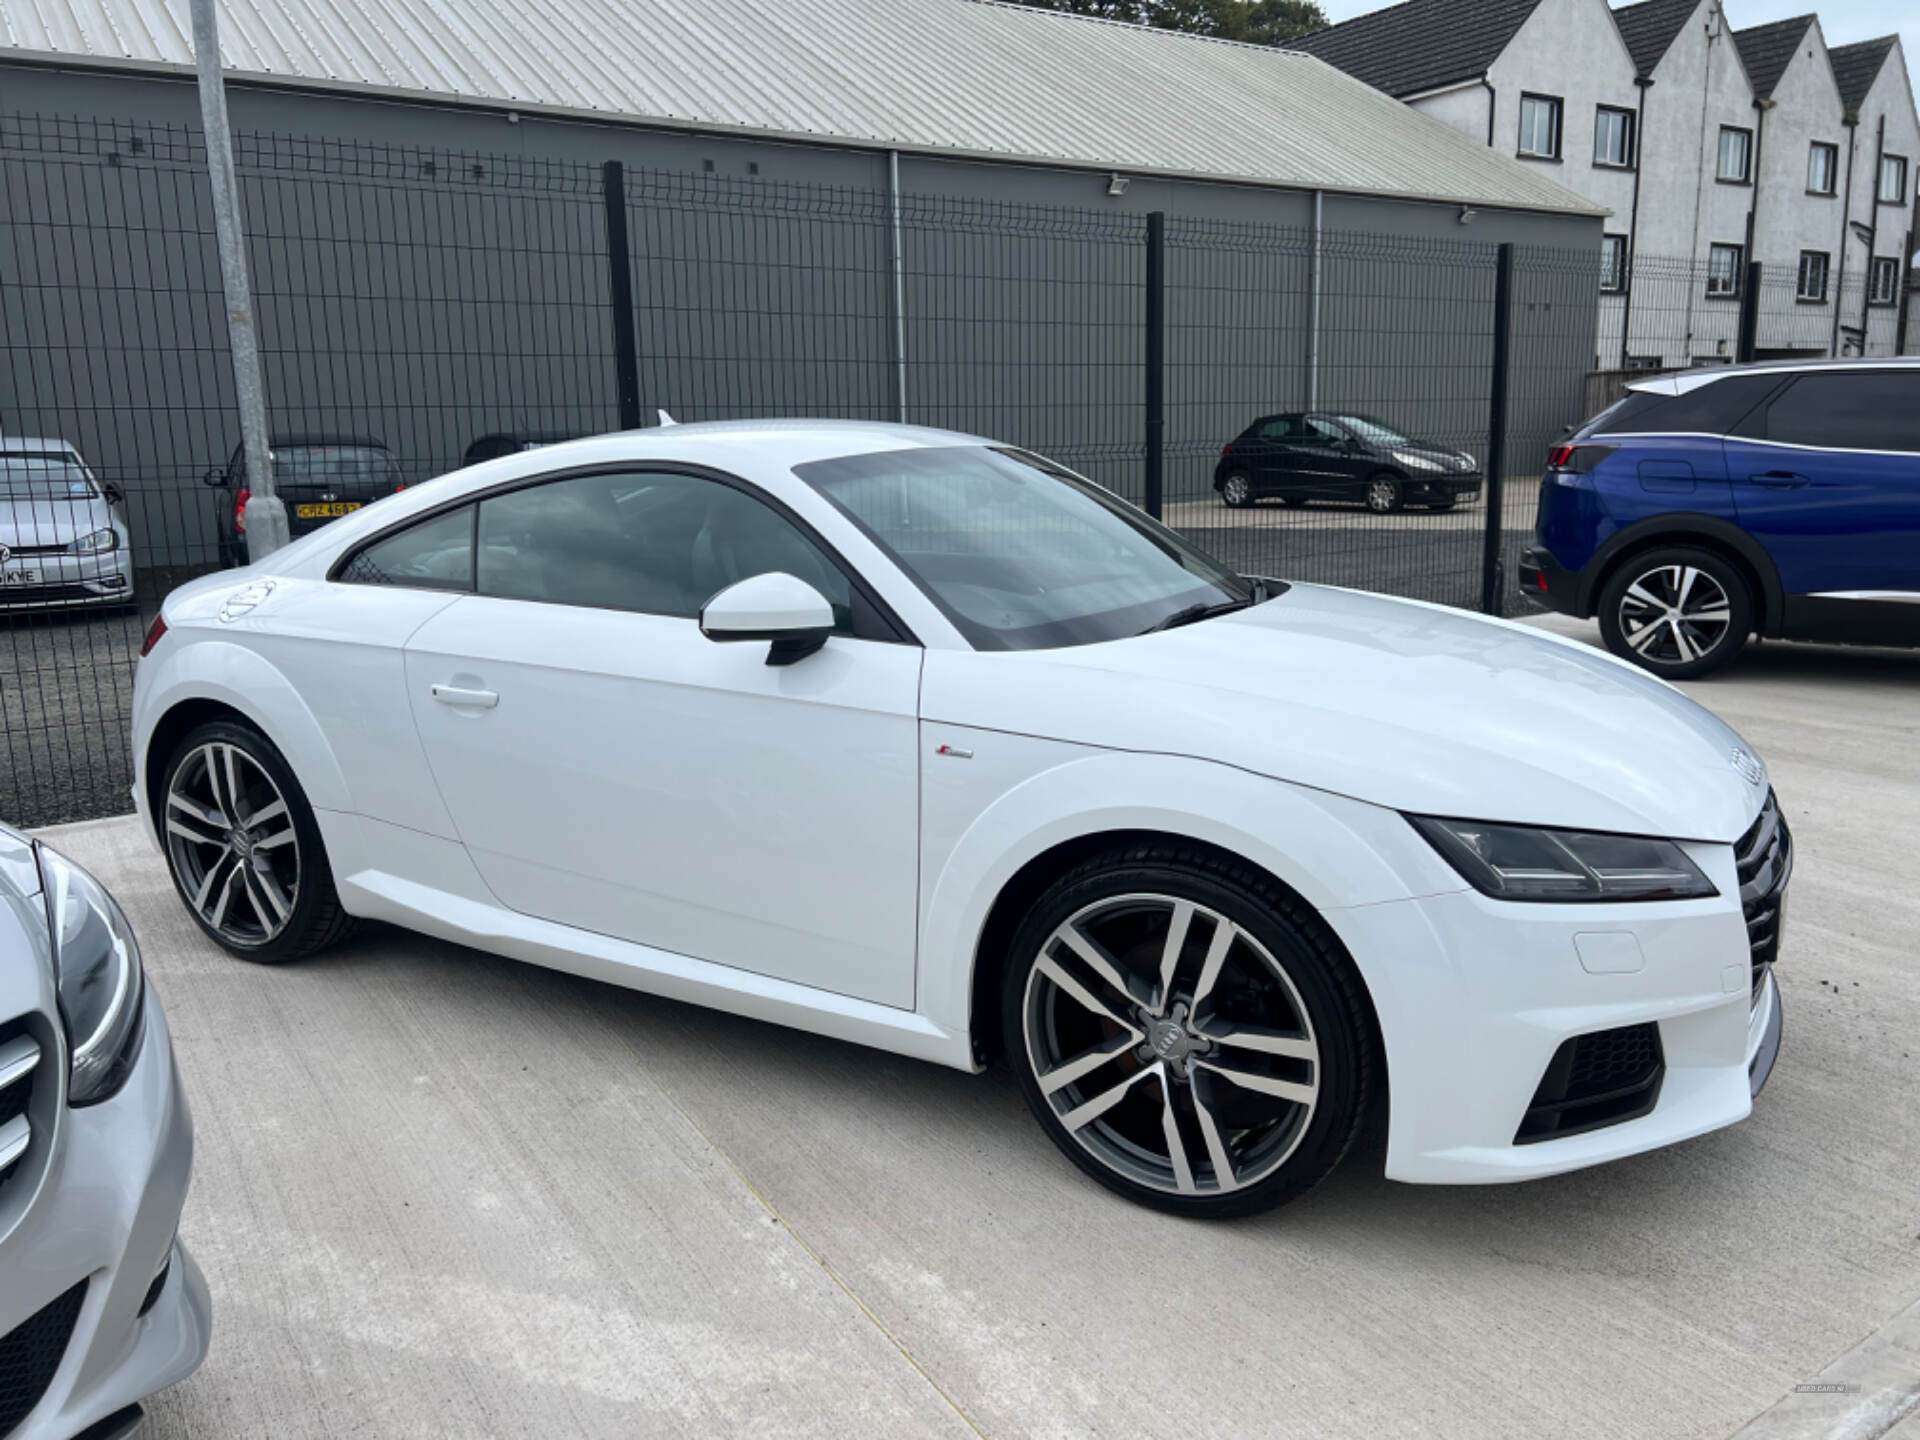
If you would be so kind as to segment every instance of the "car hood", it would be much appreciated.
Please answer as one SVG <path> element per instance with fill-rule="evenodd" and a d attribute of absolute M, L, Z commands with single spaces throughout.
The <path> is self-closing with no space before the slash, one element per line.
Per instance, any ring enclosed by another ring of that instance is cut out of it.
<path fill-rule="evenodd" d="M 0 544 L 12 546 L 41 546 L 64 545 L 78 537 L 111 525 L 110 508 L 104 499 L 31 498 L 0 495 Z"/>
<path fill-rule="evenodd" d="M 1429 604 L 1297 584 L 1264 605 L 1159 634 L 1056 651 L 928 655 L 922 712 L 929 719 L 1120 749 L 1190 755 L 1408 812 L 1723 842 L 1734 842 L 1750 824 L 1768 789 L 1763 767 L 1750 780 L 1735 767 L 1735 752 L 1750 752 L 1733 730 L 1670 686 L 1590 647 L 1528 627 Z"/>

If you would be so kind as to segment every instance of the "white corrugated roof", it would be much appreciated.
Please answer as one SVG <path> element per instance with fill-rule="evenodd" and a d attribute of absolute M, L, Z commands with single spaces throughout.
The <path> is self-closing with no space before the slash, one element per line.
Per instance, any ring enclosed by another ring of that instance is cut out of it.
<path fill-rule="evenodd" d="M 978 0 L 220 0 L 223 56 L 233 78 L 421 97 L 744 133 L 819 138 L 901 149 L 1587 214 L 1601 213 L 1589 200 L 1304 54 L 1216 41 Z M 0 57 L 180 71 L 193 65 L 188 0 L 0 0 Z"/>

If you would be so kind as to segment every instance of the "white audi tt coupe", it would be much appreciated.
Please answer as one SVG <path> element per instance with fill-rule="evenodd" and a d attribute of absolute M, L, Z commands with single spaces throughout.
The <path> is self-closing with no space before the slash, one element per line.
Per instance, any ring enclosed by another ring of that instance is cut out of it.
<path fill-rule="evenodd" d="M 135 691 L 136 801 L 192 915 L 227 950 L 265 962 L 308 955 L 368 916 L 520 959 L 968 1069 L 1004 1050 L 1040 1123 L 1073 1162 L 1120 1194 L 1185 1215 L 1243 1215 L 1301 1194 L 1341 1159 L 1376 1094 L 1388 1101 L 1387 1175 L 1412 1182 L 1488 1182 L 1544 1175 L 1636 1153 L 1741 1120 L 1772 1065 L 1781 1027 L 1775 956 L 1791 847 L 1761 764 L 1726 726 L 1661 682 L 1583 645 L 1434 606 L 1234 574 L 1104 490 L 1033 454 L 958 434 L 874 423 L 766 422 L 662 427 L 558 445 L 481 464 L 380 500 L 254 565 L 176 590 L 153 627 Z"/>

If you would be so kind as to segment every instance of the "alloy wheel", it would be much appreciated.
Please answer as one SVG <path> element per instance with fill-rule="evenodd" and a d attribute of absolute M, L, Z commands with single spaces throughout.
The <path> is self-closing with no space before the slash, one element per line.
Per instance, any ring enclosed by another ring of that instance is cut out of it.
<path fill-rule="evenodd" d="M 1027 978 L 1022 1007 L 1025 1053 L 1041 1092 L 1062 1128 L 1099 1163 L 1129 1181 L 1175 1195 L 1218 1195 L 1253 1185 L 1276 1172 L 1300 1145 L 1320 1099 L 1321 1052 L 1303 999 L 1283 966 L 1251 933 L 1220 912 L 1173 895 L 1129 894 L 1096 901 L 1064 921 L 1045 942 Z"/>
<path fill-rule="evenodd" d="M 1369 509 L 1377 513 L 1388 513 L 1395 509 L 1399 502 L 1399 486 L 1390 478 L 1383 476 L 1374 479 L 1369 483 L 1366 502 Z"/>
<path fill-rule="evenodd" d="M 1658 664 L 1690 664 L 1716 649 L 1725 640 L 1732 622 L 1731 604 L 1724 588 L 1708 571 L 1694 566 L 1674 564 L 1649 569 L 1629 584 L 1621 595 L 1618 614 L 1619 630 L 1629 647 L 1642 658 Z"/>
<path fill-rule="evenodd" d="M 286 927 L 299 897 L 301 855 L 293 814 L 271 777 L 255 758 L 235 744 L 215 741 L 198 746 L 176 765 L 168 789 L 164 820 L 169 858 L 183 895 L 208 927 L 235 946 L 252 947 L 269 943 Z"/>
<path fill-rule="evenodd" d="M 1237 473 L 1227 477 L 1222 486 L 1222 497 L 1226 504 L 1233 507 L 1247 506 L 1251 499 L 1251 491 L 1250 484 L 1246 476 Z"/>

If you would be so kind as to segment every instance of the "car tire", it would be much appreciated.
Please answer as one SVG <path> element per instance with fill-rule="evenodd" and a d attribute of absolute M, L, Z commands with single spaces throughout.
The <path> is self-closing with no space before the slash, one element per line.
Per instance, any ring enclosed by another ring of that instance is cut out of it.
<path fill-rule="evenodd" d="M 1003 980 L 1002 1019 L 1008 1054 L 1030 1109 L 1056 1146 L 1088 1175 L 1122 1196 L 1160 1211 L 1197 1218 L 1231 1218 L 1265 1211 L 1303 1195 L 1341 1160 L 1358 1134 L 1377 1069 L 1374 1034 L 1361 980 L 1339 943 L 1316 914 L 1262 872 L 1198 846 L 1172 841 L 1135 844 L 1096 855 L 1057 880 L 1033 906 L 1012 940 Z M 1171 987 L 1161 980 L 1168 937 L 1177 929 L 1184 942 L 1176 947 Z"/>
<path fill-rule="evenodd" d="M 1229 474 L 1221 482 L 1220 493 L 1223 503 L 1230 508 L 1245 508 L 1252 505 L 1255 497 L 1250 479 L 1245 473 L 1236 471 Z"/>
<path fill-rule="evenodd" d="M 1753 627 L 1753 601 L 1750 586 L 1739 567 L 1720 553 L 1688 546 L 1671 546 L 1643 552 L 1620 562 L 1600 589 L 1598 616 L 1603 640 L 1610 652 L 1668 680 L 1698 678 L 1724 666 L 1740 651 Z"/>
<path fill-rule="evenodd" d="M 176 888 L 200 929 L 229 952 L 254 962 L 277 963 L 312 954 L 343 939 L 357 923 L 341 906 L 313 808 L 280 752 L 251 725 L 215 720 L 189 731 L 167 760 L 155 822 Z"/>
<path fill-rule="evenodd" d="M 1372 513 L 1383 514 L 1397 512 L 1404 507 L 1404 495 L 1400 479 L 1391 473 L 1382 471 L 1369 478 L 1365 495 L 1366 506 Z"/>

